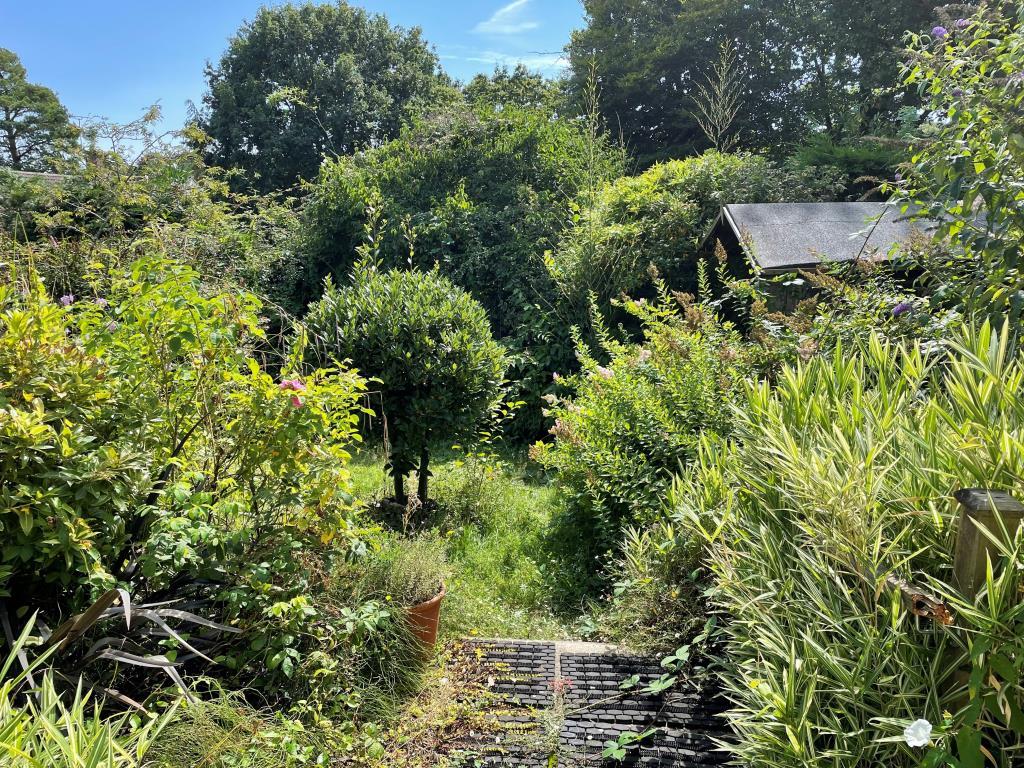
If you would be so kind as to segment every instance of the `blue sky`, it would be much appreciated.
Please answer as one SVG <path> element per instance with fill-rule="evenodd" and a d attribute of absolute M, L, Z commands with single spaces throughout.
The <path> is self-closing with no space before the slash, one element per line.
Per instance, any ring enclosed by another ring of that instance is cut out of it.
<path fill-rule="evenodd" d="M 53 87 L 73 115 L 104 117 L 121 123 L 136 118 L 158 100 L 163 110 L 165 129 L 181 127 L 189 100 L 198 103 L 204 90 L 203 68 L 207 60 L 216 61 L 243 20 L 251 19 L 261 5 L 281 3 L 247 0 L 0 0 L 0 46 L 15 50 L 28 70 L 29 80 Z M 387 15 L 391 22 L 405 27 L 420 26 L 450 75 L 465 80 L 480 72 L 491 72 L 496 64 L 521 61 L 548 74 L 557 74 L 561 66 L 560 53 L 572 30 L 582 25 L 583 10 L 580 0 L 355 0 L 354 4 Z"/>

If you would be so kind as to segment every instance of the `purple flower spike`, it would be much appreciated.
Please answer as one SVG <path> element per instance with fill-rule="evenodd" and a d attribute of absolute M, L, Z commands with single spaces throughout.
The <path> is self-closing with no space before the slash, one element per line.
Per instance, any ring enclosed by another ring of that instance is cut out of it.
<path fill-rule="evenodd" d="M 909 312 L 913 309 L 912 303 L 908 301 L 903 301 L 896 305 L 892 310 L 892 317 L 899 317 Z"/>
<path fill-rule="evenodd" d="M 75 299 L 75 295 L 70 293 L 60 297 L 59 302 L 65 307 L 67 307 L 74 303 Z"/>
<path fill-rule="evenodd" d="M 932 30 L 932 36 L 938 39 L 942 39 L 948 35 L 948 30 L 944 27 L 940 25 L 936 25 Z"/>
<path fill-rule="evenodd" d="M 106 329 L 108 332 L 113 333 L 119 327 L 117 321 L 112 321 L 107 324 Z"/>
<path fill-rule="evenodd" d="M 100 298 L 96 298 L 94 303 L 98 306 L 102 308 L 106 308 L 109 306 L 109 302 L 103 297 L 98 297 Z"/>
<path fill-rule="evenodd" d="M 903 176 L 901 172 L 896 172 L 894 175 L 894 179 L 896 182 L 900 182 L 903 180 Z"/>
<path fill-rule="evenodd" d="M 959 18 L 955 23 L 956 29 L 963 29 L 967 28 L 970 24 L 970 20 L 963 18 Z"/>

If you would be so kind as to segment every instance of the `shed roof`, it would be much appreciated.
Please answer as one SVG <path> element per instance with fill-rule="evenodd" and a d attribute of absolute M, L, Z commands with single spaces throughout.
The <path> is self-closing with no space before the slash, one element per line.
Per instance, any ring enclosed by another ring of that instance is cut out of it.
<path fill-rule="evenodd" d="M 912 221 L 897 204 L 870 202 L 837 203 L 736 204 L 724 206 L 710 237 L 722 226 L 730 227 L 751 262 L 765 272 L 774 273 L 818 266 L 824 262 L 844 262 L 866 257 L 887 258 L 893 246 L 907 243 L 916 232 L 927 233 L 928 225 L 920 221 Z"/>

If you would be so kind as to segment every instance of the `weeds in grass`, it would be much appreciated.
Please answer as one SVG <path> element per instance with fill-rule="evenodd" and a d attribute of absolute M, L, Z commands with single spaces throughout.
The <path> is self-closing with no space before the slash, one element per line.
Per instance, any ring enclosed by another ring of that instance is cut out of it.
<path fill-rule="evenodd" d="M 644 530 L 626 529 L 621 554 L 612 568 L 616 578 L 610 599 L 594 609 L 598 633 L 607 640 L 628 645 L 632 650 L 643 653 L 659 653 L 674 649 L 689 641 L 705 623 L 708 608 L 704 597 L 706 573 L 701 564 L 702 551 L 690 536 L 681 535 L 677 527 L 669 523 L 659 522 Z"/>
<path fill-rule="evenodd" d="M 468 750 L 480 734 L 493 732 L 497 723 L 484 714 L 487 702 L 492 696 L 482 681 L 483 675 L 478 661 L 470 654 L 463 653 L 464 645 L 454 642 L 444 647 L 440 654 L 440 663 L 429 671 L 419 694 L 405 706 L 402 719 L 396 720 L 382 737 L 389 747 L 378 755 L 367 754 L 356 758 L 358 765 L 371 765 L 375 768 L 436 768 L 453 765 L 473 765 L 472 759 L 466 760 Z"/>
<path fill-rule="evenodd" d="M 434 462 L 434 507 L 426 524 L 443 543 L 451 569 L 445 602 L 442 609 L 442 637 L 451 638 L 469 635 L 533 638 L 556 638 L 570 635 L 567 625 L 574 619 L 582 603 L 577 600 L 567 606 L 560 601 L 561 588 L 572 584 L 572 577 L 561 574 L 563 563 L 547 545 L 551 519 L 558 504 L 556 491 L 542 480 L 528 479 L 524 465 L 513 457 L 502 459 L 489 455 L 455 453 Z M 390 493 L 381 455 L 368 450 L 353 461 L 353 475 L 357 496 L 366 503 Z"/>
<path fill-rule="evenodd" d="M 325 764 L 328 747 L 328 737 L 305 728 L 300 723 L 253 709 L 238 692 L 220 692 L 214 699 L 182 703 L 174 722 L 166 728 L 147 756 L 147 765 L 162 768 L 288 768 L 292 766 Z"/>

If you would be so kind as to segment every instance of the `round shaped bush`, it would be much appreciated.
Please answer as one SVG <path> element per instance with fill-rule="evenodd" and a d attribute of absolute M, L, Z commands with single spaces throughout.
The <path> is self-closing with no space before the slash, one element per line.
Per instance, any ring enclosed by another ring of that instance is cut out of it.
<path fill-rule="evenodd" d="M 419 463 L 419 500 L 426 501 L 429 450 L 441 441 L 457 441 L 471 435 L 491 407 L 498 401 L 506 365 L 505 349 L 493 339 L 486 313 L 476 300 L 436 272 L 359 270 L 350 285 L 339 288 L 328 282 L 322 299 L 311 307 L 305 321 L 310 335 L 310 351 L 317 359 L 347 360 L 365 376 L 380 380 L 381 399 L 390 445 L 389 467 L 395 480 L 397 500 L 405 502 L 404 479 Z"/>

